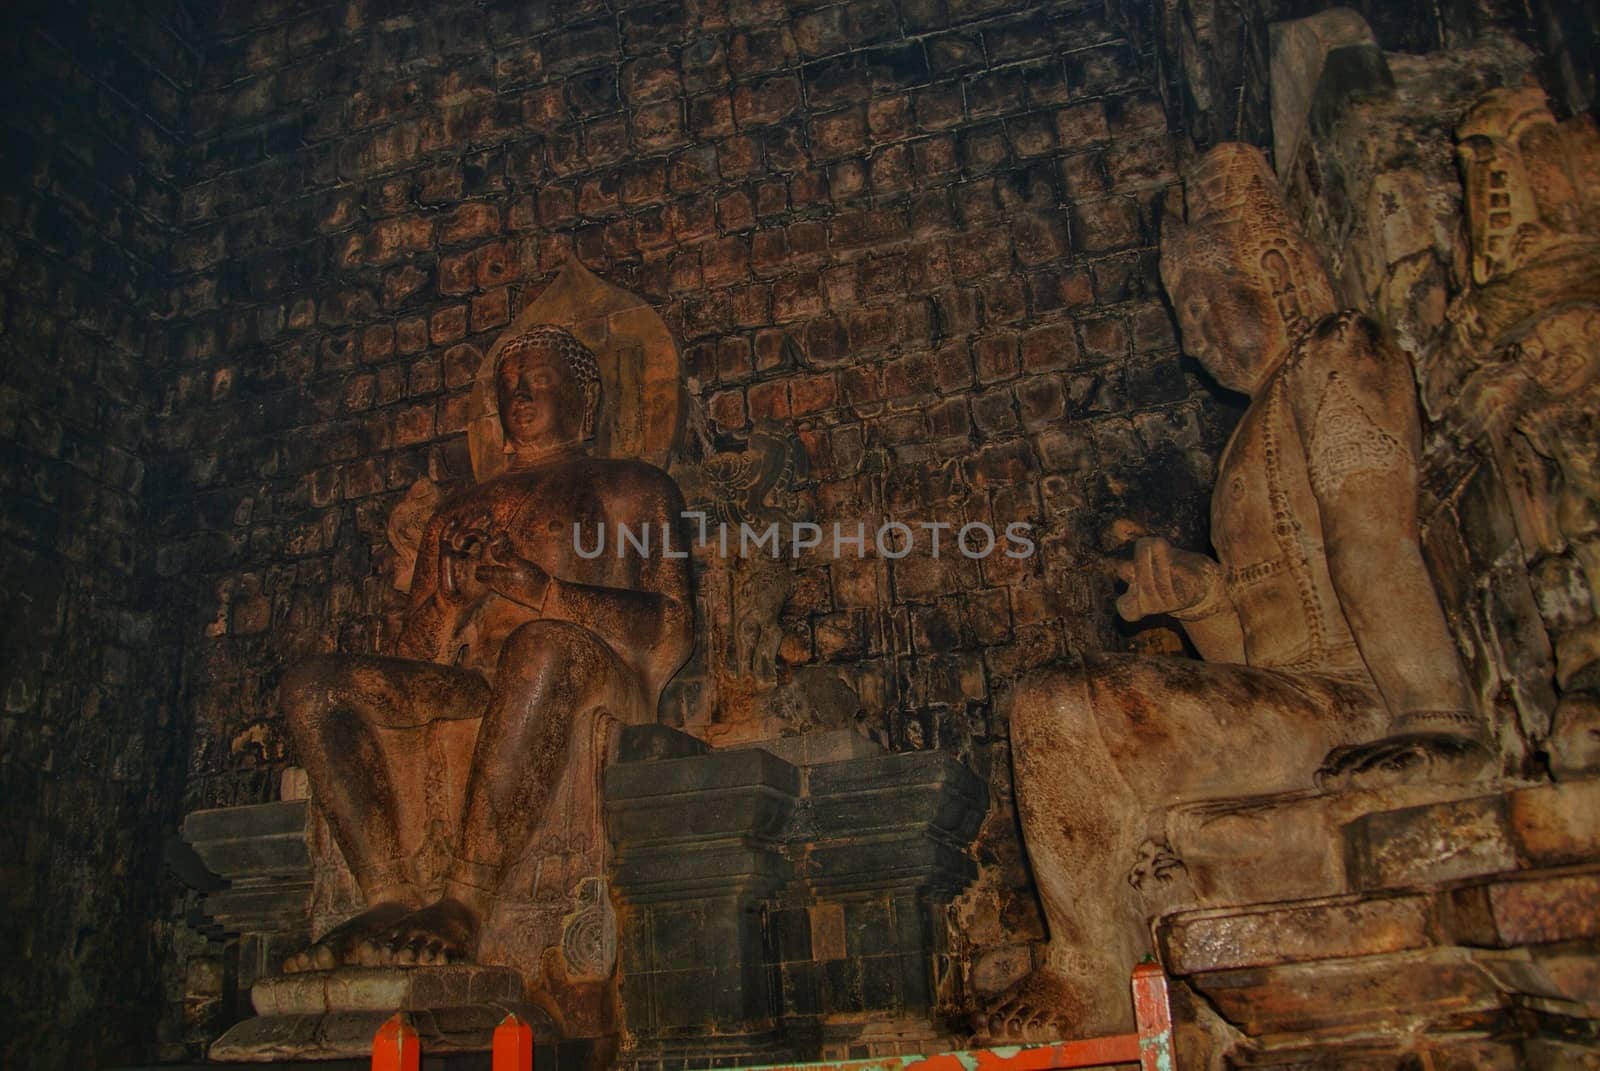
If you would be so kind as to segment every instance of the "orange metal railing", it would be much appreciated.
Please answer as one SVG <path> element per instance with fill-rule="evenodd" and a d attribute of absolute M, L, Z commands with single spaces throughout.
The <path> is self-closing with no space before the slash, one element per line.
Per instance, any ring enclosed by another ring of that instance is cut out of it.
<path fill-rule="evenodd" d="M 835 1062 L 824 1062 L 764 1068 L 758 1071 L 1060 1071 L 1111 1064 L 1139 1064 L 1141 1071 L 1174 1071 L 1172 1023 L 1166 976 L 1156 963 L 1143 963 L 1134 969 L 1131 981 L 1136 1023 L 1135 1033 L 999 1049 L 980 1049 L 925 1056 L 910 1056 Z M 421 1044 L 416 1031 L 398 1014 L 382 1025 L 374 1038 L 371 1071 L 420 1071 Z M 533 1071 L 533 1032 L 530 1025 L 510 1013 L 495 1030 L 492 1041 L 492 1071 Z"/>

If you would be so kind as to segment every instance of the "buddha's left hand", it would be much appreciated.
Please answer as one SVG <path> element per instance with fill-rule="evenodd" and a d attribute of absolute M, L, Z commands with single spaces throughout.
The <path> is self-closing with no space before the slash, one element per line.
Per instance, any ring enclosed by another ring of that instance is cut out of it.
<path fill-rule="evenodd" d="M 518 555 L 507 537 L 500 536 L 487 545 L 487 560 L 478 566 L 475 575 L 492 590 L 506 598 L 536 610 L 542 609 L 552 578 L 541 566 Z"/>

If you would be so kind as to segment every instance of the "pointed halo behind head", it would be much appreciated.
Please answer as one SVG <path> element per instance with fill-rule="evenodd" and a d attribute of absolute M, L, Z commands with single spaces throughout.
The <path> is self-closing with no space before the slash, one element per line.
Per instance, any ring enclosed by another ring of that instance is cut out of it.
<path fill-rule="evenodd" d="M 598 456 L 642 459 L 665 469 L 676 445 L 682 406 L 681 364 L 677 347 L 665 323 L 645 300 L 598 279 L 574 255 L 537 299 L 528 305 L 501 334 L 481 361 L 469 403 L 467 434 L 474 475 L 479 483 L 496 477 L 507 469 L 506 443 L 498 411 L 495 371 L 504 350 L 540 327 L 561 328 L 593 353 L 598 367 L 602 399 L 593 445 Z"/>

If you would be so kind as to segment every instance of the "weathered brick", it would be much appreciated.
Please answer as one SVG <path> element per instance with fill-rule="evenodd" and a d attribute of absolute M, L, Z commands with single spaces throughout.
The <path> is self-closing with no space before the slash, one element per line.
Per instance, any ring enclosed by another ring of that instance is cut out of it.
<path fill-rule="evenodd" d="M 746 425 L 744 394 L 739 390 L 720 391 L 710 396 L 708 403 L 708 416 L 717 427 L 723 430 L 736 430 Z"/>
<path fill-rule="evenodd" d="M 474 297 L 471 302 L 470 322 L 472 331 L 476 333 L 506 324 L 510 321 L 509 302 L 509 290 L 505 287 L 500 287 Z"/>
<path fill-rule="evenodd" d="M 435 345 L 447 344 L 458 340 L 465 335 L 467 329 L 468 309 L 467 305 L 453 305 L 442 309 L 434 313 L 429 322 L 429 335 Z"/>
<path fill-rule="evenodd" d="M 830 409 L 838 403 L 837 379 L 831 374 L 819 374 L 796 378 L 790 381 L 791 410 L 794 416 L 801 417 Z"/>
<path fill-rule="evenodd" d="M 446 296 L 466 294 L 472 291 L 476 287 L 475 276 L 476 272 L 474 255 L 470 253 L 462 253 L 457 255 L 441 257 L 439 263 L 439 293 Z"/>
<path fill-rule="evenodd" d="M 501 227 L 500 215 L 497 206 L 485 203 L 467 203 L 445 214 L 440 220 L 438 238 L 441 245 L 454 245 L 499 234 Z"/>
<path fill-rule="evenodd" d="M 774 317 L 780 321 L 805 318 L 816 315 L 823 311 L 823 298 L 819 274 L 812 272 L 805 272 L 795 276 L 777 280 L 773 286 Z"/>
<path fill-rule="evenodd" d="M 766 420 L 787 421 L 791 415 L 786 381 L 772 381 L 751 386 L 747 393 L 747 403 L 750 419 L 755 421 Z"/>
<path fill-rule="evenodd" d="M 820 159 L 847 155 L 860 151 L 866 147 L 868 139 L 866 110 L 859 105 L 813 118 L 810 127 L 811 139 Z"/>
<path fill-rule="evenodd" d="M 396 324 L 396 343 L 398 351 L 402 353 L 412 353 L 420 351 L 427 343 L 428 325 L 425 317 L 406 317 Z"/>
<path fill-rule="evenodd" d="M 792 75 L 783 75 L 752 84 L 742 85 L 735 89 L 732 100 L 735 121 L 741 129 L 751 126 L 779 122 L 792 114 L 801 106 L 800 81 Z"/>
<path fill-rule="evenodd" d="M 745 277 L 750 267 L 749 245 L 745 237 L 732 236 L 706 243 L 700 251 L 705 283 L 710 286 L 723 286 Z"/>
<path fill-rule="evenodd" d="M 1083 341 L 1083 351 L 1088 358 L 1094 360 L 1118 360 L 1126 357 L 1129 349 L 1127 332 L 1124 322 L 1119 318 L 1112 316 L 1100 316 L 1085 319 L 1080 322 Z"/>
<path fill-rule="evenodd" d="M 1105 253 L 1138 244 L 1141 239 L 1137 202 L 1125 197 L 1112 197 L 1099 201 L 1074 203 L 1070 214 L 1072 238 L 1075 248 L 1085 253 Z"/>

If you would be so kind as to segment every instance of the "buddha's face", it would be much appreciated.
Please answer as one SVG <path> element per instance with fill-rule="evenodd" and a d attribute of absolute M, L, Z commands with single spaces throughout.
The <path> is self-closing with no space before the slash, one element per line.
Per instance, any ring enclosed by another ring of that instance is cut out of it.
<path fill-rule="evenodd" d="M 546 448 L 582 441 L 590 430 L 594 399 L 572 373 L 565 358 L 553 347 L 534 346 L 520 349 L 500 361 L 496 377 L 499 410 L 508 443 L 515 448 Z"/>

